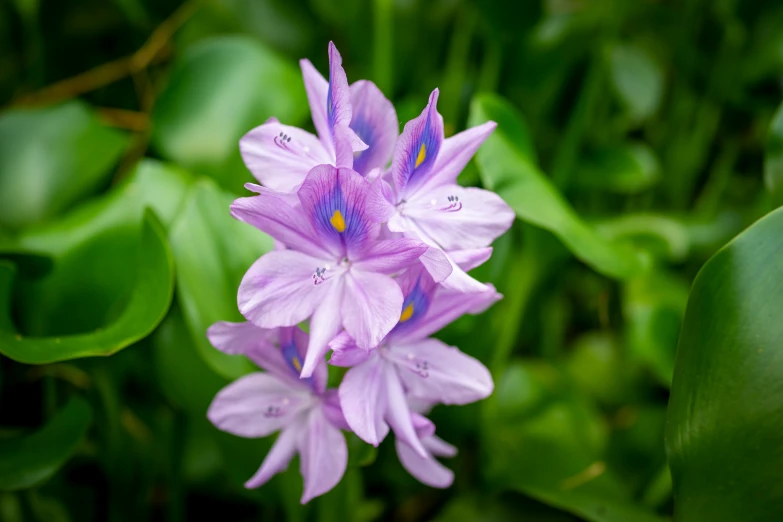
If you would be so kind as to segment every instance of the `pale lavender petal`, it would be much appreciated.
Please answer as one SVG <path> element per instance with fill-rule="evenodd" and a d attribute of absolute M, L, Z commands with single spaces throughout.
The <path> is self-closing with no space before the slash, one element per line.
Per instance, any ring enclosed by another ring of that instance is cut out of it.
<path fill-rule="evenodd" d="M 350 126 L 368 147 L 365 151 L 357 153 L 353 167 L 360 174 L 365 175 L 373 169 L 385 167 L 391 158 L 398 132 L 398 121 L 395 110 L 392 104 L 383 94 L 374 83 L 361 79 L 350 86 L 351 102 L 353 111 Z"/>
<path fill-rule="evenodd" d="M 244 187 L 248 190 L 255 193 L 273 196 L 284 202 L 289 206 L 294 208 L 299 206 L 300 203 L 296 192 L 281 192 L 253 183 L 245 183 Z"/>
<path fill-rule="evenodd" d="M 327 420 L 334 426 L 342 430 L 351 431 L 350 427 L 345 419 L 340 402 L 338 390 L 332 387 L 331 389 L 325 390 L 321 397 L 322 397 L 322 407 Z"/>
<path fill-rule="evenodd" d="M 439 92 L 436 88 L 430 96 L 428 104 L 421 115 L 407 123 L 396 144 L 393 157 L 391 174 L 398 197 L 404 199 L 407 193 L 413 190 L 415 186 L 423 184 L 434 165 L 443 141 L 443 119 L 437 112 L 437 101 Z"/>
<path fill-rule="evenodd" d="M 468 274 L 452 260 L 448 254 L 445 255 L 449 260 L 452 269 L 452 273 L 442 282 L 443 287 L 448 290 L 455 293 L 463 293 L 467 294 L 476 293 L 483 293 L 489 291 L 490 285 L 485 284 L 480 282 Z"/>
<path fill-rule="evenodd" d="M 269 193 L 263 193 L 256 196 L 236 199 L 231 206 L 231 213 L 234 217 L 251 225 L 268 234 L 289 247 L 313 256 L 319 257 L 330 254 L 322 246 L 306 216 L 302 211 L 287 204 L 284 200 Z"/>
<path fill-rule="evenodd" d="M 377 272 L 385 274 L 394 274 L 408 268 L 428 250 L 428 246 L 416 239 L 401 238 L 399 239 L 380 240 L 371 243 L 352 259 L 354 269 L 368 272 Z"/>
<path fill-rule="evenodd" d="M 485 398 L 490 395 L 493 389 L 493 382 L 490 373 L 478 360 L 463 353 L 456 348 L 450 347 L 436 339 L 428 339 L 420 341 L 402 344 L 395 344 L 389 349 L 388 357 L 400 367 L 399 374 L 410 396 L 445 404 L 466 404 Z"/>
<path fill-rule="evenodd" d="M 274 475 L 285 470 L 289 464 L 296 452 L 297 446 L 297 441 L 302 425 L 301 421 L 282 430 L 257 472 L 245 483 L 245 488 L 256 488 L 266 483 Z"/>
<path fill-rule="evenodd" d="M 347 467 L 347 447 L 343 433 L 329 422 L 320 408 L 313 408 L 309 415 L 307 427 L 299 440 L 300 470 L 304 480 L 304 491 L 300 503 L 305 504 L 310 500 L 327 492 L 339 483 Z"/>
<path fill-rule="evenodd" d="M 265 186 L 278 192 L 289 192 L 302 183 L 309 171 L 318 164 L 331 163 L 333 159 L 316 136 L 297 128 L 276 122 L 264 124 L 251 130 L 241 138 L 239 146 L 245 164 L 256 179 Z"/>
<path fill-rule="evenodd" d="M 433 435 L 435 431 L 435 427 L 434 423 L 422 414 L 415 412 L 415 409 L 411 406 L 409 400 L 409 406 L 412 411 L 411 417 L 416 435 L 420 440 L 424 441 L 424 439 Z"/>
<path fill-rule="evenodd" d="M 481 265 L 491 257 L 493 251 L 493 247 L 484 247 L 484 248 L 450 251 L 448 255 L 454 263 L 458 265 L 463 271 L 469 271 Z"/>
<path fill-rule="evenodd" d="M 490 121 L 480 125 L 466 130 L 444 140 L 441 147 L 431 173 L 424 182 L 415 189 L 416 193 L 426 192 L 438 186 L 456 184 L 457 178 L 480 146 L 494 130 L 498 124 L 494 122 Z"/>
<path fill-rule="evenodd" d="M 333 351 L 328 363 L 334 366 L 345 367 L 353 367 L 367 360 L 370 356 L 371 351 L 365 350 L 358 347 L 353 339 L 347 332 L 343 331 L 329 343 L 329 348 Z"/>
<path fill-rule="evenodd" d="M 286 363 L 287 369 L 287 376 L 295 380 L 298 385 L 307 387 L 316 394 L 322 393 L 326 389 L 327 375 L 327 371 L 326 364 L 322 361 L 316 365 L 315 370 L 312 376 L 304 379 L 300 378 L 309 342 L 309 335 L 298 327 L 280 328 L 280 351 L 282 356 Z"/>
<path fill-rule="evenodd" d="M 431 456 L 423 457 L 419 454 L 407 444 L 399 439 L 395 440 L 395 447 L 401 463 L 406 470 L 415 478 L 426 485 L 437 488 L 448 488 L 453 482 L 454 476 L 453 472 Z"/>
<path fill-rule="evenodd" d="M 273 328 L 283 326 L 294 326 L 311 316 L 327 294 L 328 289 L 332 283 L 332 270 L 320 271 L 325 262 L 296 251 L 287 250 L 268 252 L 252 265 L 243 278 L 238 291 L 238 306 L 241 313 L 250 321 L 263 328 Z"/>
<path fill-rule="evenodd" d="M 270 374 L 258 372 L 244 376 L 220 390 L 209 407 L 207 417 L 218 429 L 243 437 L 264 437 L 294 422 L 298 414 L 309 406 L 311 399 L 308 392 Z"/>
<path fill-rule="evenodd" d="M 290 379 L 294 377 L 278 346 L 280 339 L 280 329 L 267 329 L 261 328 L 250 322 L 237 323 L 223 322 L 218 322 L 209 327 L 206 335 L 214 347 L 228 354 L 239 354 L 247 356 L 258 366 L 283 379 Z"/>
<path fill-rule="evenodd" d="M 302 207 L 321 241 L 329 247 L 331 252 L 340 256 L 359 248 L 377 236 L 380 230 L 380 224 L 373 221 L 366 214 L 364 206 L 370 190 L 370 185 L 361 176 L 349 169 L 322 165 L 313 169 L 308 175 L 298 192 Z"/>
<path fill-rule="evenodd" d="M 422 264 L 426 269 L 435 282 L 440 283 L 446 280 L 453 273 L 452 265 L 447 256 L 440 248 L 430 246 L 424 254 L 419 259 Z"/>
<path fill-rule="evenodd" d="M 354 154 L 352 142 L 352 137 L 353 133 L 346 125 L 338 125 L 333 130 L 335 154 L 335 159 L 334 166 L 341 168 L 346 168 L 350 169 L 353 167 L 354 159 Z"/>
<path fill-rule="evenodd" d="M 307 378 L 311 376 L 318 365 L 325 365 L 324 356 L 328 349 L 328 343 L 339 333 L 343 320 L 341 313 L 341 304 L 344 300 L 346 276 L 344 274 L 335 278 L 317 309 L 313 313 L 309 326 L 310 338 L 301 374 L 301 378 Z"/>
<path fill-rule="evenodd" d="M 360 438 L 370 444 L 377 446 L 388 435 L 389 428 L 384 419 L 386 407 L 385 380 L 385 364 L 376 352 L 366 361 L 350 369 L 345 375 L 339 387 L 340 402 L 345 419 L 353 432 Z"/>
<path fill-rule="evenodd" d="M 386 222 L 395 214 L 395 208 L 392 202 L 394 198 L 393 190 L 387 181 L 385 181 L 377 168 L 365 177 L 371 184 L 370 192 L 366 202 L 366 213 L 374 220 L 380 222 Z"/>
<path fill-rule="evenodd" d="M 437 456 L 450 458 L 457 455 L 457 448 L 434 435 L 422 440 L 422 443 L 425 447 L 432 455 Z"/>
<path fill-rule="evenodd" d="M 417 453 L 423 457 L 427 457 L 426 451 L 417 437 L 411 416 L 411 412 L 408 406 L 403 388 L 396 368 L 392 365 L 385 365 L 386 396 L 387 402 L 386 420 L 394 432 L 396 437 L 411 446 Z"/>
<path fill-rule="evenodd" d="M 317 71 L 310 61 L 306 59 L 301 59 L 300 64 L 302 72 L 313 122 L 321 142 L 331 160 L 334 156 L 334 150 L 332 144 L 331 128 L 327 114 L 327 102 L 329 86 L 329 82 Z"/>
<path fill-rule="evenodd" d="M 398 323 L 389 335 L 389 340 L 404 337 L 411 331 L 415 331 L 419 322 L 428 315 L 428 310 L 436 292 L 437 286 L 432 277 L 419 265 L 408 270 L 399 276 L 397 280 L 403 294 L 404 298 Z"/>
<path fill-rule="evenodd" d="M 345 72 L 342 66 L 342 58 L 334 43 L 329 41 L 329 54 L 330 74 L 327 98 L 327 104 L 326 113 L 329 124 L 332 129 L 337 125 L 350 125 L 352 117 L 351 95 L 349 86 Z"/>
<path fill-rule="evenodd" d="M 403 301 L 403 295 L 398 285 L 391 277 L 381 274 L 361 271 L 357 269 L 352 269 L 345 276 L 345 291 L 341 307 L 344 328 L 354 339 L 358 347 L 368 349 L 376 347 L 397 323 Z"/>

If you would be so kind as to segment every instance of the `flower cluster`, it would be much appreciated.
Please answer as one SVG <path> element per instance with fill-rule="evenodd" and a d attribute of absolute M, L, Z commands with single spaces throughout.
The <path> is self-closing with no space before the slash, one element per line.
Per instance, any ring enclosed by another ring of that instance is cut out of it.
<path fill-rule="evenodd" d="M 434 458 L 453 456 L 457 450 L 434 435 L 435 427 L 423 414 L 435 404 L 465 404 L 487 397 L 493 390 L 492 378 L 481 362 L 429 336 L 465 313 L 480 313 L 501 297 L 491 285 L 479 283 L 465 272 L 489 259 L 493 240 L 507 230 L 515 216 L 495 193 L 457 185 L 457 176 L 496 125 L 491 121 L 444 140 L 443 119 L 437 111 L 437 88 L 420 116 L 407 123 L 400 135 L 395 109 L 372 82 L 362 81 L 349 85 L 336 47 L 330 43 L 328 82 L 307 59 L 300 63 L 317 136 L 271 119 L 248 133 L 239 143 L 244 161 L 261 185 L 247 184 L 256 195 L 235 200 L 231 215 L 264 231 L 277 241 L 277 248 L 251 265 L 238 290 L 238 306 L 248 323 L 215 323 L 207 332 L 212 345 L 229 354 L 244 354 L 265 371 L 244 376 L 217 393 L 207 417 L 221 430 L 245 437 L 262 437 L 281 431 L 263 464 L 245 486 L 258 487 L 286 467 L 298 452 L 305 485 L 302 503 L 328 491 L 340 481 L 347 464 L 347 446 L 341 430 L 349 430 L 370 444 L 377 445 L 393 430 L 401 464 L 420 481 L 435 487 L 449 487 L 454 475 Z M 328 390 L 325 354 L 331 350 L 329 364 L 348 368 L 338 388 Z M 308 320 L 308 334 L 299 326 Z"/>

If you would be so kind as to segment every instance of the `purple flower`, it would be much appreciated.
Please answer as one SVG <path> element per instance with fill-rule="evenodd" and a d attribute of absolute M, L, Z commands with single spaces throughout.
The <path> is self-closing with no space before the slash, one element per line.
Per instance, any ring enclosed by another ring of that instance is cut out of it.
<path fill-rule="evenodd" d="M 389 231 L 413 235 L 435 249 L 444 252 L 485 248 L 509 228 L 514 219 L 514 213 L 502 199 L 492 192 L 476 188 L 459 186 L 456 182 L 458 176 L 475 152 L 497 125 L 492 121 L 467 130 L 447 139 L 443 135 L 443 120 L 436 107 L 438 95 L 437 88 L 431 95 L 427 106 L 420 116 L 407 123 L 397 142 L 391 169 L 392 187 L 387 188 L 385 193 L 393 207 L 387 210 Z M 448 286 L 465 291 L 484 291 L 485 287 L 463 272 L 453 260 L 448 258 L 453 272 L 446 282 Z M 434 252 L 422 259 L 434 277 L 439 278 L 441 265 L 435 265 L 427 260 L 438 259 Z"/>
<path fill-rule="evenodd" d="M 250 323 L 232 323 L 222 322 L 211 325 L 207 335 L 214 346 L 227 353 L 245 355 L 269 373 L 260 372 L 247 375 L 226 386 L 217 394 L 209 408 L 207 415 L 210 421 L 221 430 L 243 437 L 264 437 L 278 431 L 279 435 L 257 472 L 244 484 L 248 488 L 255 488 L 267 482 L 273 475 L 286 469 L 295 453 L 299 453 L 301 473 L 304 479 L 303 503 L 332 489 L 341 479 L 347 464 L 347 446 L 340 429 L 347 429 L 334 390 L 326 390 L 326 365 L 318 364 L 311 379 L 298 379 L 308 335 L 298 328 L 262 329 Z"/>
<path fill-rule="evenodd" d="M 454 457 L 457 453 L 456 448 L 434 435 L 435 427 L 433 423 L 418 413 L 411 413 L 411 420 L 417 437 L 426 452 L 426 456 L 420 455 L 416 450 L 399 438 L 395 440 L 396 450 L 401 463 L 406 470 L 419 481 L 432 487 L 441 488 L 447 488 L 452 484 L 454 475 L 452 471 L 441 464 L 433 457 Z"/>
<path fill-rule="evenodd" d="M 405 272 L 398 280 L 404 296 L 398 323 L 377 349 L 368 352 L 357 345 L 347 332 L 341 334 L 329 344 L 334 351 L 329 362 L 334 365 L 351 367 L 344 377 L 339 389 L 340 400 L 347 423 L 358 436 L 370 444 L 378 445 L 392 428 L 397 438 L 415 450 L 418 455 L 427 458 L 427 450 L 416 433 L 408 403 L 408 398 L 434 403 L 455 404 L 466 404 L 486 397 L 492 392 L 493 384 L 490 373 L 480 362 L 456 349 L 428 336 L 465 313 L 480 313 L 501 297 L 490 284 L 485 292 L 462 294 L 437 285 L 429 274 L 419 265 Z"/>
<path fill-rule="evenodd" d="M 343 327 L 361 348 L 369 349 L 377 345 L 397 323 L 403 302 L 402 291 L 390 274 L 399 273 L 417 260 L 427 249 L 426 245 L 415 239 L 378 239 L 382 219 L 372 197 L 373 186 L 351 169 L 320 165 L 310 172 L 298 192 L 299 206 L 295 207 L 271 193 L 262 191 L 258 196 L 237 199 L 231 206 L 233 216 L 256 226 L 291 249 L 267 253 L 251 266 L 241 282 L 238 295 L 239 309 L 248 320 L 263 328 L 294 326 L 310 317 L 310 340 L 301 375 L 309 377 L 327 350 L 327 344 Z"/>
<path fill-rule="evenodd" d="M 362 176 L 374 168 L 383 167 L 389 161 L 397 136 L 398 121 L 393 106 L 371 81 L 358 81 L 349 87 L 340 56 L 334 44 L 329 42 L 329 81 L 325 80 L 309 61 L 304 59 L 300 62 L 313 120 L 318 136 L 272 119 L 247 133 L 240 141 L 240 149 L 247 167 L 264 186 L 279 192 L 291 192 L 301 184 L 310 170 L 317 165 L 326 164 L 341 167 L 354 167 Z M 345 141 L 346 147 L 340 147 L 340 139 Z"/>

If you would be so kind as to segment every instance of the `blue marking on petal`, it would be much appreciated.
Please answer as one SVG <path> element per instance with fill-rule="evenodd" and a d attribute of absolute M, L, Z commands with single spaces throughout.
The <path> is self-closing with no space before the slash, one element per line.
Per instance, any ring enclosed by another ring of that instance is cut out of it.
<path fill-rule="evenodd" d="M 293 338 L 289 339 L 291 340 L 282 346 L 282 354 L 289 367 L 297 378 L 300 376 L 304 359 L 301 356 Z M 313 377 L 309 377 L 300 380 L 312 387 L 313 385 Z"/>
<path fill-rule="evenodd" d="M 414 324 L 427 313 L 431 300 L 431 293 L 427 291 L 423 284 L 421 274 L 410 292 L 405 296 L 401 312 L 400 319 L 394 330 L 399 331 L 404 329 Z"/>
<path fill-rule="evenodd" d="M 372 158 L 371 152 L 377 138 L 375 131 L 375 127 L 363 118 L 355 114 L 353 120 L 349 126 L 363 142 L 368 145 L 368 148 L 362 151 L 354 152 L 354 158 L 353 169 L 360 173 L 365 173 L 369 170 L 368 163 Z"/>

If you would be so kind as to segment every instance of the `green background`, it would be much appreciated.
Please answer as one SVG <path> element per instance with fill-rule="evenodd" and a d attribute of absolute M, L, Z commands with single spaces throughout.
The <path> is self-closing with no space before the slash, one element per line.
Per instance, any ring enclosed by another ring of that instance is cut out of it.
<path fill-rule="evenodd" d="M 783 212 L 783 100 L 783 3 L 771 0 L 331 0 L 6 0 L 0 3 L 0 520 L 4 522 L 254 520 L 495 522 L 504 520 L 615 522 L 777 522 L 783 519 Z M 217 431 L 204 417 L 216 390 L 254 368 L 248 361 L 213 350 L 203 334 L 214 321 L 239 319 L 235 289 L 249 265 L 273 246 L 270 238 L 230 217 L 227 207 L 252 178 L 240 159 L 237 140 L 269 117 L 313 130 L 297 60 L 306 57 L 325 73 L 329 40 L 339 48 L 349 80 L 370 79 L 394 102 L 401 124 L 417 115 L 436 86 L 447 135 L 493 119 L 499 126 L 458 179 L 460 183 L 494 190 L 515 210 L 518 220 L 495 244 L 494 256 L 472 275 L 495 285 L 506 297 L 482 316 L 461 318 L 437 335 L 488 365 L 497 385 L 493 396 L 474 405 L 433 409 L 439 435 L 459 448 L 458 457 L 444 461 L 457 474 L 453 487 L 440 491 L 419 484 L 400 467 L 390 438 L 376 450 L 348 434 L 349 470 L 335 490 L 302 507 L 298 462 L 257 491 L 241 487 L 257 468 L 274 439 L 245 440 Z"/>

